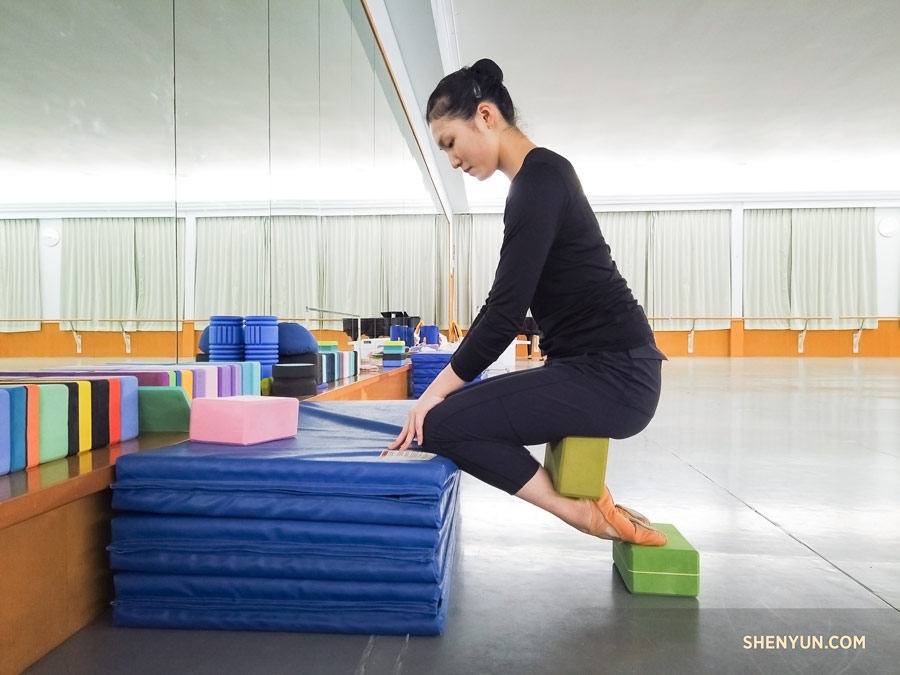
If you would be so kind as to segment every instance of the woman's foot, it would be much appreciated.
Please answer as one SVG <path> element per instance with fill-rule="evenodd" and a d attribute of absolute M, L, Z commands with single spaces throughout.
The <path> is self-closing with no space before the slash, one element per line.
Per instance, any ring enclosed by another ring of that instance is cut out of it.
<path fill-rule="evenodd" d="M 645 517 L 638 513 L 614 503 L 611 493 L 605 487 L 603 496 L 595 500 L 585 500 L 589 507 L 590 517 L 587 532 L 592 535 L 604 539 L 650 546 L 658 546 L 665 545 L 667 541 L 666 535 L 650 527 Z"/>
<path fill-rule="evenodd" d="M 645 525 L 649 525 L 650 523 L 649 519 L 642 514 L 630 508 L 620 504 L 615 505 L 616 510 L 620 511 L 624 516 L 635 522 Z"/>

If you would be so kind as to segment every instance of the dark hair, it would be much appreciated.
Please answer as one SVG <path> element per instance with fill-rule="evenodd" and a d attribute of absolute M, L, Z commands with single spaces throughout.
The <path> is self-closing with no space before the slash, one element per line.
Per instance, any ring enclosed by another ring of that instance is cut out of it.
<path fill-rule="evenodd" d="M 489 101 L 495 104 L 507 123 L 516 126 L 516 111 L 507 88 L 503 84 L 503 72 L 495 62 L 489 59 L 481 59 L 469 67 L 465 67 L 444 77 L 429 97 L 426 112 L 426 120 L 429 124 L 435 120 L 444 117 L 451 117 L 469 120 L 475 116 L 477 107 L 481 102 Z"/>

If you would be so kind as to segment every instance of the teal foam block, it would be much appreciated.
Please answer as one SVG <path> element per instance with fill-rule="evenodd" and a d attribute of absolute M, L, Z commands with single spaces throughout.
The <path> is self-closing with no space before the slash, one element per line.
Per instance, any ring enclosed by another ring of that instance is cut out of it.
<path fill-rule="evenodd" d="M 4 389 L 0 389 L 0 475 L 4 475 L 10 472 L 11 458 L 11 428 L 12 428 L 10 395 L 8 391 Z"/>
<path fill-rule="evenodd" d="M 9 394 L 10 436 L 10 441 L 9 445 L 10 461 L 9 471 L 13 472 L 25 469 L 27 464 L 27 447 L 26 442 L 27 420 L 27 389 L 23 386 L 5 385 L 0 387 Z"/>
<path fill-rule="evenodd" d="M 188 432 L 190 427 L 190 403 L 184 390 L 179 387 L 138 387 L 138 415 L 140 432 Z"/>

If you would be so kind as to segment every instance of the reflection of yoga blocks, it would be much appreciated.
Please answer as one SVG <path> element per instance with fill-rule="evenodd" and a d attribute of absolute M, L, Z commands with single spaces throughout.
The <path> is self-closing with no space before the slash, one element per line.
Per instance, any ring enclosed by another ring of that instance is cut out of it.
<path fill-rule="evenodd" d="M 546 447 L 544 465 L 552 480 L 554 488 L 560 494 L 576 497 L 598 498 L 603 496 L 609 443 L 609 438 L 573 437 L 566 437 L 554 443 L 548 443 Z"/>
<path fill-rule="evenodd" d="M 668 542 L 663 546 L 644 546 L 620 542 L 613 542 L 613 558 L 615 566 L 630 592 L 637 594 L 675 595 L 695 597 L 699 592 L 699 554 L 673 525 L 652 523 L 652 527 L 666 534 Z"/>
<path fill-rule="evenodd" d="M 232 397 L 196 400 L 191 411 L 190 440 L 195 441 L 233 445 L 249 445 L 296 436 L 298 425 L 299 402 L 296 398 L 251 396 L 236 396 Z"/>

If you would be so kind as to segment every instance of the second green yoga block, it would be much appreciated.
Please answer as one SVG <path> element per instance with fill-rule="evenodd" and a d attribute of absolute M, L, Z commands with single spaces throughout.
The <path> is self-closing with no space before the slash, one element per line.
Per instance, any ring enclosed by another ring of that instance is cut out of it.
<path fill-rule="evenodd" d="M 609 443 L 609 438 L 575 437 L 566 437 L 555 443 L 548 443 L 546 447 L 544 465 L 552 480 L 555 490 L 562 495 L 595 499 L 603 496 Z"/>
<path fill-rule="evenodd" d="M 652 523 L 652 527 L 666 534 L 668 542 L 663 546 L 645 546 L 620 542 L 613 542 L 613 558 L 615 566 L 630 592 L 637 594 L 648 594 L 686 596 L 695 597 L 699 592 L 699 554 L 696 550 L 673 525 Z"/>

